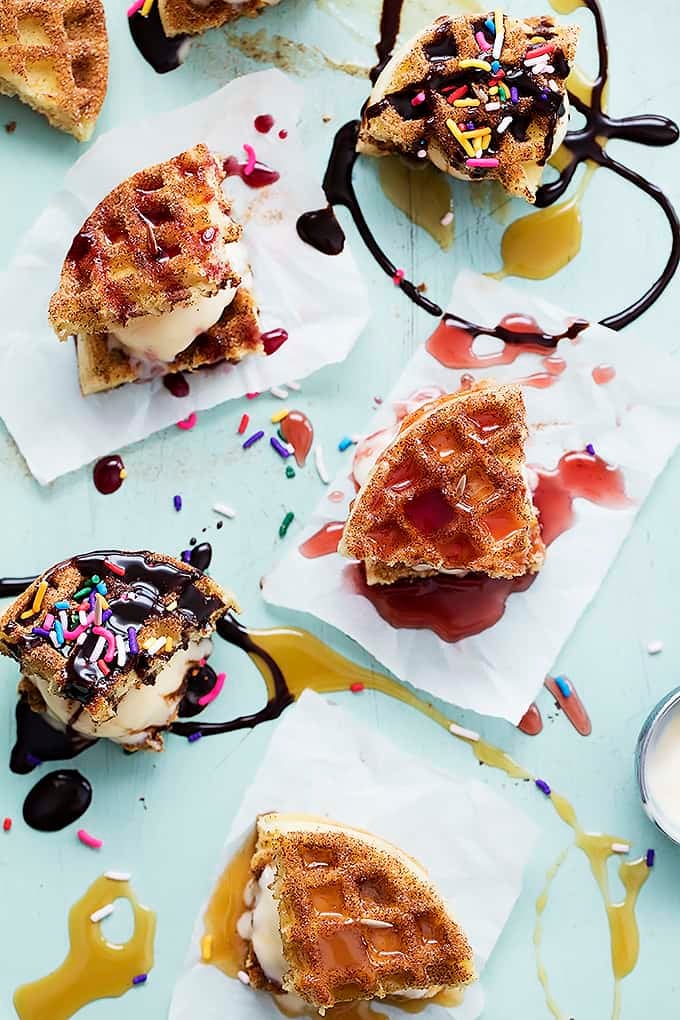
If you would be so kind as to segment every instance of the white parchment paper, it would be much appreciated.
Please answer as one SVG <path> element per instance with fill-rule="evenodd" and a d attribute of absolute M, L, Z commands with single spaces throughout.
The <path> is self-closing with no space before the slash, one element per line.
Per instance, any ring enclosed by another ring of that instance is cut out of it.
<path fill-rule="evenodd" d="M 263 594 L 270 602 L 316 615 L 354 638 L 399 677 L 456 705 L 519 722 L 576 623 L 601 584 L 650 489 L 676 447 L 680 433 L 680 368 L 676 360 L 657 351 L 650 357 L 654 336 L 644 336 L 644 323 L 618 334 L 595 324 L 582 334 L 578 343 L 562 340 L 556 352 L 568 365 L 555 384 L 545 389 L 523 387 L 530 432 L 527 453 L 528 463 L 552 470 L 565 452 L 582 450 L 591 443 L 600 457 L 622 469 L 630 506 L 613 509 L 580 499 L 574 500 L 575 524 L 549 547 L 544 567 L 528 591 L 510 595 L 502 619 L 481 634 L 453 643 L 446 643 L 429 630 L 396 629 L 382 619 L 370 602 L 342 581 L 347 561 L 336 554 L 314 559 L 303 558 L 296 546 L 265 580 Z M 507 383 L 545 370 L 540 355 L 524 352 L 511 364 L 477 369 L 444 367 L 422 346 L 407 365 L 397 385 L 371 423 L 366 435 L 394 426 L 403 404 L 417 391 L 435 386 L 447 392 L 458 389 L 462 372 Z M 547 333 L 562 333 L 569 318 L 563 311 L 536 298 L 472 273 L 463 273 L 455 283 L 449 310 L 474 323 L 493 326 L 510 313 L 532 315 Z M 340 503 L 323 498 L 299 541 L 305 540 L 329 520 L 344 520 L 354 492 L 348 463 L 328 488 L 343 493 Z M 608 385 L 595 385 L 592 368 L 604 364 L 614 366 L 617 375 Z M 490 355 L 503 346 L 495 338 L 479 336 L 473 350 Z"/>
<path fill-rule="evenodd" d="M 0 277 L 0 305 L 4 311 L 0 342 L 0 413 L 36 478 L 43 484 L 113 450 L 118 450 L 199 411 L 233 398 L 307 375 L 346 356 L 369 318 L 366 290 L 349 250 L 336 257 L 323 256 L 298 238 L 295 226 L 299 213 L 322 206 L 325 201 L 295 129 L 303 106 L 303 89 L 279 71 L 271 70 L 240 77 L 198 103 L 108 132 L 69 171 L 64 186 L 22 240 L 8 271 Z M 259 159 L 281 173 L 280 181 L 263 189 L 250 189 L 238 178 L 229 178 L 223 186 L 243 227 L 254 276 L 253 290 L 260 307 L 263 332 L 281 326 L 289 332 L 289 340 L 271 357 L 250 357 L 235 366 L 226 365 L 190 375 L 191 394 L 185 399 L 174 398 L 158 380 L 84 398 L 80 395 L 74 344 L 60 344 L 47 322 L 47 306 L 72 239 L 93 208 L 118 183 L 137 170 L 177 154 L 201 141 L 220 153 L 244 156 L 243 143 L 252 144 Z M 269 134 L 259 134 L 254 127 L 254 117 L 267 112 L 277 123 Z M 289 132 L 285 141 L 277 137 L 280 128 Z"/>
<path fill-rule="evenodd" d="M 219 865 L 218 876 L 241 846 L 258 813 L 270 810 L 312 813 L 372 831 L 394 843 L 422 862 L 442 895 L 450 902 L 474 949 L 478 972 L 484 967 L 520 893 L 523 874 L 538 834 L 537 826 L 509 802 L 477 781 L 459 779 L 398 749 L 391 741 L 309 690 L 287 711 L 275 732 L 267 752 L 233 822 Z M 216 968 L 199 962 L 205 904 L 199 912 L 184 970 L 174 991 L 168 1020 L 223 1020 L 228 1016 L 244 1020 L 275 1020 L 281 1016 L 271 999 L 227 977 Z M 468 988 L 463 1005 L 449 1012 L 459 1020 L 475 1020 L 484 1008 L 481 984 Z M 444 1015 L 441 1007 L 431 1006 L 422 1013 L 426 1019 Z"/>

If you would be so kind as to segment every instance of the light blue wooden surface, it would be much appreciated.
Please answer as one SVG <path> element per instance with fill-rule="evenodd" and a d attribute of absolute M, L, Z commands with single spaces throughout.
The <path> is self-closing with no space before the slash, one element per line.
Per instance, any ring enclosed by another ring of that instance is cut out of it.
<path fill-rule="evenodd" d="M 10 835 L 0 834 L 0 1017 L 13 1016 L 11 993 L 18 984 L 49 972 L 64 956 L 67 908 L 105 867 L 131 870 L 140 898 L 158 911 L 157 963 L 148 985 L 124 998 L 88 1006 L 82 1017 L 162 1020 L 198 906 L 209 887 L 216 857 L 232 815 L 271 734 L 271 726 L 195 744 L 172 738 L 164 756 L 126 756 L 100 743 L 79 763 L 96 788 L 86 826 L 106 840 L 100 855 L 79 846 L 73 827 L 55 835 L 35 834 L 21 822 L 21 804 L 34 779 L 0 770 L 0 813 L 16 820 Z M 677 949 L 680 924 L 680 852 L 655 831 L 638 806 L 632 771 L 633 743 L 648 708 L 677 682 L 680 531 L 677 514 L 680 467 L 677 457 L 656 488 L 608 578 L 559 659 L 558 667 L 576 682 L 593 718 L 593 736 L 582 740 L 541 695 L 546 731 L 533 740 L 500 723 L 459 715 L 572 798 L 585 828 L 609 830 L 634 841 L 636 851 L 655 845 L 658 865 L 640 900 L 641 947 L 639 968 L 624 983 L 624 1018 L 675 1016 L 678 991 Z M 292 619 L 263 605 L 257 581 L 281 550 L 277 526 L 288 508 L 298 515 L 286 541 L 294 543 L 299 523 L 318 499 L 321 486 L 311 465 L 290 482 L 264 445 L 244 456 L 233 434 L 244 405 L 239 401 L 204 414 L 191 434 L 172 429 L 124 453 L 129 476 L 118 495 L 99 497 L 86 469 L 43 490 L 32 480 L 7 433 L 0 433 L 0 524 L 3 537 L 0 575 L 36 571 L 68 554 L 104 546 L 180 550 L 192 535 L 214 542 L 213 574 L 238 592 L 247 622 L 261 626 Z M 545 870 L 571 837 L 534 789 L 477 766 L 466 749 L 400 704 L 369 694 L 337 699 L 410 750 L 460 774 L 473 775 L 505 791 L 545 827 L 522 897 L 485 974 L 488 1020 L 531 1019 L 548 1016 L 535 974 L 532 940 L 534 904 Z M 584 199 L 584 251 L 561 275 L 540 285 L 543 293 L 576 314 L 598 317 L 618 308 L 643 289 L 667 254 L 666 230 L 648 200 L 599 172 Z M 331 475 L 343 460 L 335 448 L 341 435 L 361 430 L 371 415 L 372 397 L 390 388 L 410 353 L 433 325 L 384 279 L 355 239 L 354 249 L 374 295 L 374 319 L 347 362 L 308 379 L 293 404 L 308 412 L 325 447 Z M 546 917 L 545 959 L 566 1016 L 602 1020 L 610 1014 L 611 988 L 606 922 L 585 860 L 573 855 L 558 881 Z M 98 131 L 198 98 L 234 75 L 261 66 L 239 54 L 220 30 L 196 43 L 183 69 L 161 78 L 143 63 L 129 39 L 122 0 L 107 0 L 111 46 L 111 86 Z M 358 168 L 359 187 L 379 238 L 411 276 L 428 281 L 430 294 L 445 301 L 455 272 L 466 264 L 483 271 L 497 269 L 501 224 L 456 184 L 457 242 L 446 256 L 387 203 L 378 188 L 374 164 Z M 82 150 L 16 102 L 1 99 L 0 124 L 16 119 L 15 134 L 0 133 L 0 268 L 5 265 L 21 232 L 27 227 Z M 605 0 L 612 57 L 611 108 L 616 115 L 650 112 L 680 115 L 678 67 L 652 43 L 635 0 Z M 238 33 L 279 33 L 342 61 L 370 65 L 377 18 L 377 0 L 284 0 L 280 8 L 238 28 Z M 321 171 L 334 130 L 357 110 L 367 91 L 363 80 L 326 67 L 317 50 L 296 56 L 309 99 L 303 126 L 311 160 Z M 232 649 L 217 652 L 230 680 L 212 717 L 223 718 L 257 704 L 263 692 L 252 666 Z M 677 285 L 636 326 L 642 362 L 661 349 L 677 352 Z M 677 151 L 629 148 L 624 157 L 680 201 Z M 6 756 L 14 739 L 15 666 L 0 662 L 0 740 Z M 675 0 L 650 0 L 643 11 L 667 40 L 680 28 Z M 362 663 L 367 657 L 338 634 L 305 619 L 307 626 Z M 217 532 L 211 506 L 219 499 L 236 506 L 240 517 Z M 440 5 L 406 0 L 406 17 L 412 27 Z M 280 404 L 263 397 L 247 410 L 263 422 Z M 652 659 L 644 650 L 649 639 L 663 639 L 664 653 Z M 172 509 L 172 496 L 179 491 L 186 502 L 180 515 Z M 592 47 L 590 23 L 580 16 L 586 29 L 585 58 Z M 512 10 L 528 14 L 532 8 L 522 0 Z M 612 152 L 622 154 L 626 143 L 612 143 Z"/>

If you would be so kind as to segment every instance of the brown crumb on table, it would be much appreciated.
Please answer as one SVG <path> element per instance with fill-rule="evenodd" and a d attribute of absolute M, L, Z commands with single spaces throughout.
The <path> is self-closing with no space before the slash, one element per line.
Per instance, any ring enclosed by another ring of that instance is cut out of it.
<path fill-rule="evenodd" d="M 332 115 L 327 114 L 323 114 L 322 117 L 322 122 L 328 124 L 326 123 L 330 123 L 332 119 Z"/>
<path fill-rule="evenodd" d="M 421 282 L 421 283 L 417 285 L 416 289 L 418 293 L 424 293 L 428 290 L 427 285 L 425 282 Z"/>
<path fill-rule="evenodd" d="M 5 130 L 9 135 L 15 132 L 17 125 L 17 121 L 11 121 L 5 124 Z"/>

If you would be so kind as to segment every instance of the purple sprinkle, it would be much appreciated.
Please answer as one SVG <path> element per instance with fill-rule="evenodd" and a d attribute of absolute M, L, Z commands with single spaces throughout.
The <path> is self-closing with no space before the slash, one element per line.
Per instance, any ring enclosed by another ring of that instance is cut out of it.
<path fill-rule="evenodd" d="M 519 94 L 517 88 L 513 86 L 512 88 L 511 86 L 511 99 L 513 103 L 518 103 L 519 99 Z"/>
<path fill-rule="evenodd" d="M 113 615 L 111 610 L 105 610 L 102 614 L 102 622 L 107 622 L 111 617 Z"/>
<path fill-rule="evenodd" d="M 274 435 L 270 439 L 270 443 L 274 450 L 284 459 L 288 458 L 290 455 L 290 453 Z"/>
<path fill-rule="evenodd" d="M 146 973 L 142 973 L 133 977 L 132 982 L 134 986 L 140 985 L 146 983 L 148 975 Z"/>
<path fill-rule="evenodd" d="M 37 627 L 32 627 L 32 633 L 39 636 L 45 637 L 49 637 L 49 631 L 43 628 Z"/>
<path fill-rule="evenodd" d="M 653 868 L 655 861 L 655 851 L 653 848 L 649 848 L 646 853 L 646 864 L 648 868 Z"/>
<path fill-rule="evenodd" d="M 535 782 L 536 787 L 547 796 L 551 796 L 551 789 L 548 783 L 544 780 L 540 779 L 536 779 Z"/>
<path fill-rule="evenodd" d="M 94 609 L 95 604 L 96 596 L 95 592 L 90 592 L 89 597 L 89 606 L 91 611 L 95 610 Z"/>
<path fill-rule="evenodd" d="M 593 444 L 589 443 L 585 448 L 587 453 L 591 456 L 595 456 L 595 450 Z"/>
<path fill-rule="evenodd" d="M 127 631 L 128 636 L 129 648 L 130 652 L 135 655 L 139 653 L 139 647 L 137 641 L 136 632 L 134 627 L 129 627 Z"/>
<path fill-rule="evenodd" d="M 25 757 L 27 763 L 32 766 L 38 766 L 43 764 L 42 760 L 37 757 L 29 752 Z"/>
<path fill-rule="evenodd" d="M 257 442 L 264 437 L 264 431 L 260 430 L 250 436 L 242 445 L 242 449 L 248 449 Z"/>
<path fill-rule="evenodd" d="M 474 122 L 470 121 L 468 121 L 466 125 L 467 130 L 474 130 L 475 126 Z"/>
<path fill-rule="evenodd" d="M 191 560 L 191 550 L 185 549 L 181 554 L 181 559 L 188 564 Z"/>
<path fill-rule="evenodd" d="M 182 509 L 182 498 L 178 493 L 173 498 L 174 509 L 178 512 Z"/>
<path fill-rule="evenodd" d="M 188 742 L 192 743 L 202 738 L 203 734 L 199 731 L 196 731 L 188 736 Z"/>

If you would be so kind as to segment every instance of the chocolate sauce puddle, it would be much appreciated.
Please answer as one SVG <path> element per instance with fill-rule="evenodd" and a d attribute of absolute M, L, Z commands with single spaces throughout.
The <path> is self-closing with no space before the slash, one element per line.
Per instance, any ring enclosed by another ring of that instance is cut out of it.
<path fill-rule="evenodd" d="M 672 239 L 670 254 L 662 273 L 643 295 L 624 309 L 601 320 L 602 324 L 614 330 L 620 330 L 633 322 L 655 303 L 668 286 L 680 263 L 680 221 L 670 200 L 661 189 L 636 172 L 610 157 L 598 140 L 617 138 L 649 146 L 673 145 L 680 136 L 680 130 L 675 122 L 663 116 L 647 115 L 616 119 L 602 111 L 602 99 L 609 75 L 609 65 L 605 24 L 599 0 L 581 0 L 593 17 L 596 29 L 599 67 L 589 106 L 570 91 L 570 99 L 576 109 L 584 115 L 586 123 L 582 130 L 567 133 L 564 144 L 573 157 L 556 180 L 542 186 L 538 191 L 537 206 L 545 207 L 553 204 L 564 194 L 580 164 L 590 161 L 618 175 L 649 196 L 662 210 L 670 227 Z M 344 245 L 344 232 L 333 212 L 335 205 L 347 208 L 364 243 L 384 272 L 393 279 L 398 269 L 377 242 L 363 215 L 353 182 L 353 172 L 358 156 L 356 149 L 359 121 L 351 120 L 336 133 L 323 182 L 323 188 L 328 204 L 327 208 L 304 213 L 298 220 L 298 233 L 302 240 L 326 254 L 340 254 Z M 370 76 L 373 83 L 392 55 L 398 33 L 403 0 L 384 0 L 380 24 L 380 38 L 376 47 L 377 63 Z M 442 316 L 442 307 L 425 297 L 414 283 L 404 278 L 396 283 L 415 304 L 433 316 Z"/>
<path fill-rule="evenodd" d="M 177 69 L 184 61 L 190 45 L 190 37 L 186 35 L 179 35 L 171 38 L 165 35 L 158 8 L 158 4 L 154 4 L 147 16 L 137 13 L 128 19 L 130 33 L 137 48 L 144 58 L 157 73 L 164 74 Z"/>
<path fill-rule="evenodd" d="M 41 778 L 26 796 L 23 807 L 23 817 L 26 824 L 37 831 L 48 832 L 58 831 L 73 823 L 83 815 L 90 805 L 92 798 L 92 788 L 88 780 L 77 770 L 67 769 L 52 771 Z"/>

